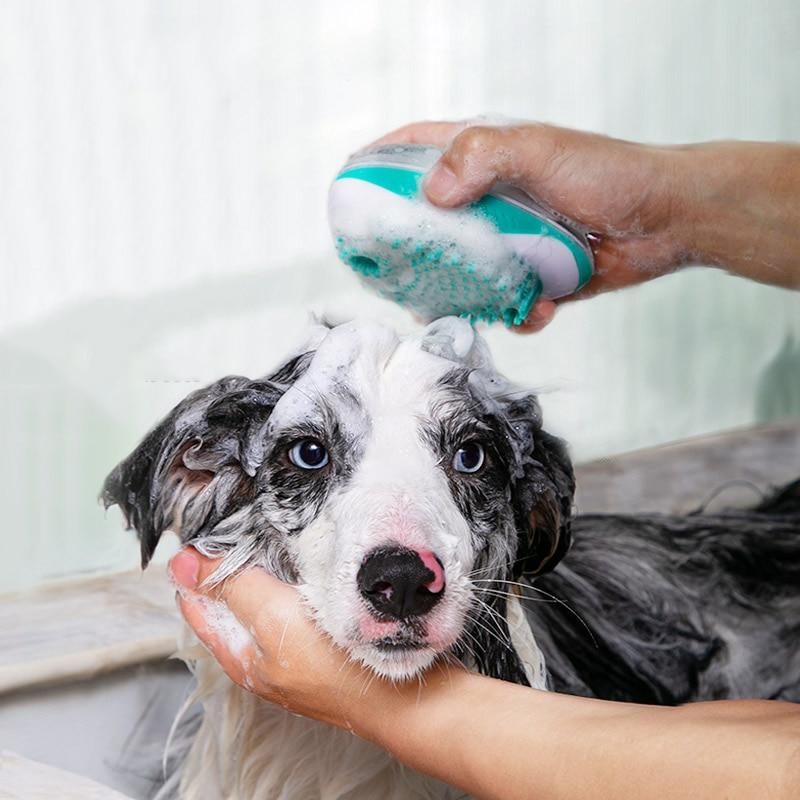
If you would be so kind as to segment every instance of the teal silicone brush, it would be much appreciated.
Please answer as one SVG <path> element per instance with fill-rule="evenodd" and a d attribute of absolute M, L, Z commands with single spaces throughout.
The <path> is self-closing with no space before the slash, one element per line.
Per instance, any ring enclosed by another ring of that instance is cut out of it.
<path fill-rule="evenodd" d="M 490 323 L 500 319 L 509 327 L 523 322 L 538 296 L 556 298 L 572 293 L 585 284 L 592 275 L 592 255 L 586 236 L 566 220 L 546 211 L 522 191 L 501 184 L 472 205 L 457 209 L 441 209 L 428 202 L 421 189 L 422 177 L 442 153 L 437 148 L 417 145 L 387 145 L 368 149 L 351 158 L 336 177 L 329 192 L 329 219 L 339 257 L 358 273 L 365 285 L 380 295 L 409 308 L 428 320 L 452 314 Z"/>

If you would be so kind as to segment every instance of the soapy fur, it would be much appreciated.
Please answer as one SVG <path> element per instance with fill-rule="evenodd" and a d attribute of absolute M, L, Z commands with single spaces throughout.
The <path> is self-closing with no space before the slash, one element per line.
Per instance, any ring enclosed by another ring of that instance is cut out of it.
<path fill-rule="evenodd" d="M 497 373 L 485 345 L 467 322 L 450 318 L 429 325 L 421 334 L 403 339 L 381 325 L 351 323 L 313 331 L 310 344 L 269 377 L 254 381 L 233 375 L 187 397 L 107 479 L 105 502 L 118 502 L 142 540 L 142 564 L 148 563 L 161 532 L 169 528 L 209 557 L 223 557 L 213 581 L 218 582 L 248 565 L 259 564 L 282 579 L 297 584 L 318 624 L 345 650 L 379 674 L 396 680 L 415 676 L 445 652 L 476 661 L 486 674 L 527 684 L 540 667 L 536 656 L 528 668 L 511 648 L 506 622 L 506 598 L 491 593 L 499 587 L 473 583 L 473 572 L 508 581 L 552 567 L 568 547 L 573 479 L 563 444 L 541 430 L 541 413 L 533 394 L 515 387 Z M 388 545 L 435 552 L 448 578 L 443 598 L 422 620 L 398 626 L 397 636 L 409 638 L 414 647 L 389 649 L 365 632 L 371 615 L 357 587 L 357 572 L 368 554 Z M 292 443 L 309 436 L 324 442 L 330 455 L 330 467 L 316 472 L 300 472 L 285 456 Z M 488 461 L 480 476 L 470 478 L 452 471 L 451 461 L 461 442 L 482 440 Z"/>
<path fill-rule="evenodd" d="M 317 623 L 343 648 L 378 674 L 397 680 L 423 679 L 422 671 L 436 659 L 458 659 L 470 670 L 525 685 L 635 702 L 672 703 L 728 697 L 800 698 L 800 480 L 750 512 L 672 517 L 653 515 L 572 517 L 573 471 L 563 443 L 544 432 L 537 398 L 500 376 L 483 341 L 464 320 L 444 319 L 407 338 L 369 322 L 316 327 L 296 354 L 263 380 L 229 377 L 189 396 L 111 473 L 104 488 L 104 501 L 119 504 L 141 539 L 143 565 L 148 562 L 163 531 L 171 529 L 206 554 L 223 558 L 215 582 L 253 564 L 297 585 Z M 295 717 L 233 686 L 209 653 L 189 645 L 181 653 L 194 667 L 204 715 L 198 730 L 176 739 L 191 742 L 182 770 L 168 779 L 161 797 L 177 795 L 192 800 L 291 798 L 457 797 L 460 793 L 403 767 L 372 745 L 313 721 Z M 437 554 L 447 582 L 441 600 L 422 616 L 391 623 L 413 647 L 386 648 L 369 633 L 375 616 L 357 589 L 358 568 L 376 548 L 395 546 Z M 323 470 L 302 472 L 286 456 L 293 443 L 309 434 L 325 444 L 331 460 Z M 486 466 L 467 477 L 453 469 L 453 454 L 464 441 L 482 442 Z M 213 605 L 210 624 L 237 650 L 252 647 L 249 633 Z M 574 526 L 580 536 L 563 565 Z"/>

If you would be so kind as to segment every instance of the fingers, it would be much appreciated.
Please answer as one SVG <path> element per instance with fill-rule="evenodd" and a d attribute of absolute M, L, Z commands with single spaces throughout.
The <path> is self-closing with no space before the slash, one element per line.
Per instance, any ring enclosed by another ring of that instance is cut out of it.
<path fill-rule="evenodd" d="M 259 568 L 246 569 L 216 585 L 209 585 L 221 560 L 206 558 L 192 548 L 184 548 L 170 561 L 170 569 L 176 581 L 191 591 L 225 603 L 240 623 L 247 629 L 262 629 L 269 624 L 270 620 L 284 622 L 299 608 L 299 596 L 296 590 Z"/>
<path fill-rule="evenodd" d="M 178 602 L 181 613 L 198 638 L 217 660 L 230 679 L 244 688 L 265 695 L 258 677 L 263 656 L 259 643 L 266 621 L 274 616 L 272 582 L 293 594 L 292 589 L 257 569 L 250 570 L 219 585 L 209 586 L 208 582 L 219 565 L 221 560 L 205 558 L 192 548 L 184 548 L 170 561 L 170 572 L 179 589 Z M 262 577 L 267 579 L 267 587 L 257 580 Z"/>
<path fill-rule="evenodd" d="M 558 304 L 586 299 L 605 293 L 636 285 L 664 275 L 676 269 L 675 260 L 671 246 L 663 247 L 657 237 L 650 236 L 639 239 L 617 239 L 606 237 L 593 247 L 595 258 L 595 271 L 588 283 L 577 292 L 558 300 Z"/>
<path fill-rule="evenodd" d="M 349 688 L 361 690 L 365 676 L 357 668 L 352 676 L 344 667 L 348 662 L 347 655 L 333 646 L 331 640 L 321 635 L 314 622 L 305 616 L 298 590 L 274 578 L 259 568 L 252 568 L 216 585 L 208 585 L 221 561 L 205 558 L 191 548 L 185 548 L 171 560 L 170 569 L 175 582 L 179 585 L 179 607 L 184 617 L 199 639 L 217 660 L 229 678 L 243 688 L 271 702 L 277 702 L 297 712 L 337 725 L 346 724 L 340 706 L 341 684 L 347 679 Z"/>
<path fill-rule="evenodd" d="M 546 167 L 548 158 L 554 151 L 552 144 L 554 128 L 535 124 L 498 126 L 494 125 L 474 125 L 466 121 L 453 122 L 420 122 L 402 127 L 377 140 L 372 144 L 403 143 L 433 144 L 445 150 L 443 156 L 431 170 L 425 180 L 425 190 L 428 197 L 435 204 L 446 207 L 458 206 L 475 200 L 487 192 L 496 181 L 501 180 L 518 183 L 528 181 Z"/>
<path fill-rule="evenodd" d="M 617 290 L 653 279 L 664 273 L 664 269 L 645 265 L 632 256 L 638 253 L 629 243 L 621 244 L 612 240 L 604 240 L 594 248 L 596 260 L 596 270 L 590 281 L 577 292 L 555 300 L 540 297 L 524 322 L 512 330 L 517 333 L 524 334 L 537 332 L 546 327 L 553 319 L 560 305 L 578 300 L 588 299 L 600 294 Z"/>
<path fill-rule="evenodd" d="M 213 624 L 209 612 L 208 601 L 203 597 L 181 592 L 178 597 L 178 604 L 182 614 L 199 639 L 218 661 L 227 675 L 235 682 L 248 689 L 250 680 L 247 674 L 247 665 L 252 663 L 255 653 L 255 646 L 251 644 L 233 647 L 218 625 Z"/>
<path fill-rule="evenodd" d="M 428 198 L 434 203 L 441 206 L 450 207 L 461 205 L 477 199 L 484 194 L 498 179 L 501 162 L 509 157 L 505 149 L 499 154 L 496 149 L 498 138 L 497 129 L 477 127 L 468 127 L 457 134 L 447 149 L 425 178 L 424 187 Z"/>
<path fill-rule="evenodd" d="M 557 308 L 556 302 L 547 298 L 541 298 L 535 304 L 528 316 L 522 324 L 511 329 L 516 333 L 525 334 L 536 332 L 541 330 L 551 322 L 555 315 Z"/>
<path fill-rule="evenodd" d="M 431 202 L 444 207 L 458 206 L 476 200 L 488 191 L 498 181 L 511 183 L 528 190 L 547 168 L 551 158 L 555 157 L 550 128 L 534 124 L 522 126 L 469 126 L 457 134 L 441 158 L 425 178 L 425 191 Z"/>

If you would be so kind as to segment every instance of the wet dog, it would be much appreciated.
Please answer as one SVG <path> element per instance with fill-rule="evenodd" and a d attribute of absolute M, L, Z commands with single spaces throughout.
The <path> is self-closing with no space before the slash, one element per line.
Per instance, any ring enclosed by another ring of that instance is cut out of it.
<path fill-rule="evenodd" d="M 539 688 L 638 702 L 672 703 L 723 697 L 800 698 L 800 492 L 796 483 L 752 511 L 678 517 L 596 515 L 572 518 L 573 474 L 565 444 L 544 430 L 537 397 L 498 374 L 484 343 L 464 320 L 444 319 L 407 338 L 375 324 L 319 325 L 294 355 L 265 378 L 227 377 L 185 398 L 108 477 L 102 494 L 107 505 L 117 503 L 141 539 L 142 563 L 146 567 L 164 530 L 171 530 L 206 554 L 223 559 L 214 579 L 221 581 L 246 566 L 259 565 L 298 588 L 318 625 L 353 658 L 394 681 L 414 679 L 439 658 L 453 658 L 486 675 Z M 196 665 L 205 714 L 180 775 L 166 788 L 188 798 L 449 797 L 455 791 L 406 769 L 368 743 L 265 704 L 232 685 L 208 656 Z"/>

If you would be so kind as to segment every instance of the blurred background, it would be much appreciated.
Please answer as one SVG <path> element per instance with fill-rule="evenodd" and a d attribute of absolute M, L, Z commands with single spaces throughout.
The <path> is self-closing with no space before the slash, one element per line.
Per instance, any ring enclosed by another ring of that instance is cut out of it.
<path fill-rule="evenodd" d="M 119 511 L 104 512 L 95 500 L 103 478 L 155 421 L 191 390 L 226 373 L 262 375 L 301 337 L 311 311 L 379 317 L 408 330 L 413 324 L 401 311 L 367 295 L 335 257 L 326 226 L 326 190 L 337 168 L 352 150 L 394 127 L 421 118 L 459 118 L 485 112 L 558 123 L 637 140 L 676 143 L 722 138 L 800 140 L 800 7 L 795 0 L 669 0 L 492 0 L 419 0 L 415 2 L 225 2 L 2 0 L 0 11 L 0 503 L 3 513 L 0 591 L 87 571 L 137 567 L 134 535 L 122 533 Z M 800 296 L 698 268 L 619 294 L 564 308 L 547 331 L 525 339 L 497 329 L 488 334 L 499 364 L 510 376 L 541 389 L 548 427 L 570 440 L 575 458 L 585 460 L 662 442 L 800 413 Z"/>

